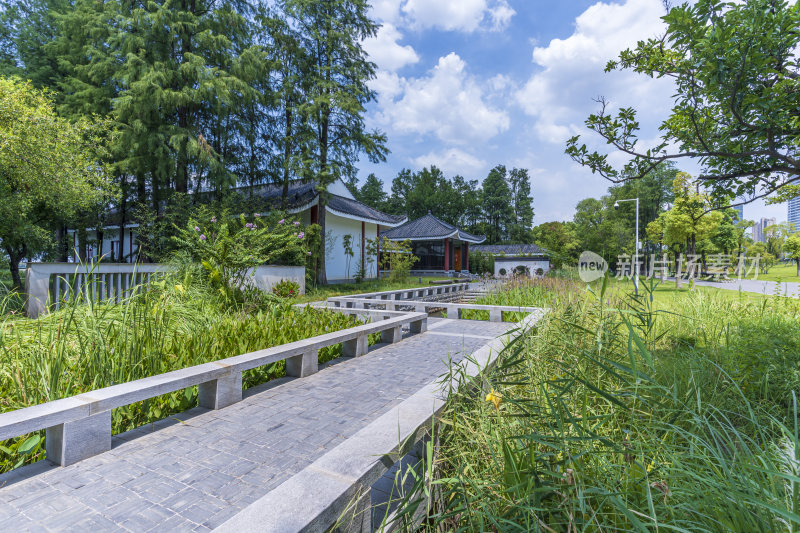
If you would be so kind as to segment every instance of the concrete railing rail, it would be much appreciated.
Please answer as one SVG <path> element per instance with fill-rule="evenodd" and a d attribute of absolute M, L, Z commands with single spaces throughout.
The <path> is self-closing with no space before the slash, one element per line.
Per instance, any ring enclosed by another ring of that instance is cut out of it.
<path fill-rule="evenodd" d="M 34 319 L 52 308 L 58 310 L 60 306 L 80 295 L 88 297 L 95 301 L 119 301 L 134 294 L 138 287 L 149 282 L 154 274 L 168 272 L 173 267 L 162 264 L 99 263 L 95 264 L 73 263 L 28 263 L 26 270 L 26 315 Z M 246 282 L 264 291 L 270 291 L 275 284 L 284 279 L 296 281 L 300 286 L 300 294 L 305 293 L 305 266 L 294 266 L 263 265 L 255 268 Z"/>
<path fill-rule="evenodd" d="M 521 306 L 500 306 L 465 303 L 435 302 L 408 300 L 380 300 L 361 298 L 342 298 L 336 297 L 327 300 L 335 309 L 356 309 L 356 310 L 381 308 L 386 312 L 398 312 L 401 308 L 412 309 L 416 312 L 426 312 L 430 309 L 446 309 L 448 319 L 461 319 L 462 311 L 469 310 L 488 311 L 490 322 L 503 322 L 503 313 L 517 312 L 526 313 L 535 313 L 541 308 Z"/>
<path fill-rule="evenodd" d="M 199 365 L 88 392 L 78 395 L 0 414 L 0 441 L 46 429 L 46 457 L 52 462 L 65 466 L 111 449 L 111 410 L 120 407 L 197 385 L 199 389 L 198 405 L 212 409 L 220 409 L 242 400 L 242 373 L 247 370 L 285 360 L 287 376 L 304 377 L 318 372 L 318 349 L 342 343 L 343 355 L 352 357 L 364 355 L 368 350 L 368 335 L 380 332 L 383 342 L 394 343 L 401 340 L 403 326 L 408 325 L 412 334 L 427 331 L 427 313 L 397 313 L 399 316 L 270 348 Z"/>
<path fill-rule="evenodd" d="M 454 283 L 456 284 L 416 288 L 403 289 L 350 295 L 327 298 L 330 301 L 353 299 L 398 300 L 405 300 L 430 296 L 449 294 L 460 292 L 466 292 L 469 288 L 469 283 Z"/>

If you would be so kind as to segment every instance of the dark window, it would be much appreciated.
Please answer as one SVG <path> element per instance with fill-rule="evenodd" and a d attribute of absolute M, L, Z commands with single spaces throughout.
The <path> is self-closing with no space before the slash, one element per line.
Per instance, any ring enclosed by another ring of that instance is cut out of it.
<path fill-rule="evenodd" d="M 434 241 L 412 241 L 412 246 L 413 254 L 419 258 L 413 267 L 416 270 L 444 270 L 444 243 L 439 239 Z"/>

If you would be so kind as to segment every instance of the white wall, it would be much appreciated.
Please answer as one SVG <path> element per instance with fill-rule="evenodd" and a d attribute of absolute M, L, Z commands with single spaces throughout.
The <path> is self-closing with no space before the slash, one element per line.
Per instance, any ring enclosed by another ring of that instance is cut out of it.
<path fill-rule="evenodd" d="M 329 281 L 342 281 L 353 278 L 359 268 L 361 257 L 361 222 L 337 216 L 328 211 L 326 215 L 326 231 L 328 235 L 326 239 L 326 274 Z M 352 244 L 354 255 L 350 260 L 350 271 L 348 277 L 347 270 L 347 257 L 344 252 L 343 239 L 346 234 L 352 235 Z M 365 239 L 374 239 L 377 234 L 377 225 L 373 223 L 365 223 Z M 374 257 L 371 270 L 365 255 L 365 267 L 368 277 L 375 277 L 377 270 L 377 257 Z"/>
<path fill-rule="evenodd" d="M 527 267 L 529 269 L 531 276 L 535 276 L 538 269 L 541 268 L 545 274 L 549 271 L 550 265 L 549 261 L 529 260 L 523 258 L 511 260 L 498 260 L 501 258 L 495 258 L 495 269 L 494 273 L 495 277 L 503 277 L 504 275 L 500 273 L 501 268 L 506 270 L 505 276 L 512 276 L 515 269 L 519 266 Z"/>

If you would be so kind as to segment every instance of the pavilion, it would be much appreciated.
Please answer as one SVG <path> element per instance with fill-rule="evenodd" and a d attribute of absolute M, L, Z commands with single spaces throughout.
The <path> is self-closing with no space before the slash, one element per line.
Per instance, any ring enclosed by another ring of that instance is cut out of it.
<path fill-rule="evenodd" d="M 473 235 L 439 219 L 429 212 L 425 216 L 382 232 L 381 237 L 393 241 L 411 241 L 412 253 L 419 258 L 411 272 L 416 275 L 469 272 L 469 244 L 479 244 L 485 241 L 485 237 Z"/>

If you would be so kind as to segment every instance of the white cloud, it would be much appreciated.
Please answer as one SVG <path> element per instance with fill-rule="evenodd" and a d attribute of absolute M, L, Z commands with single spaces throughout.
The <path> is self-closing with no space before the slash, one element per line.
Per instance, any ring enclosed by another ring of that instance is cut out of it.
<path fill-rule="evenodd" d="M 432 166 L 433 164 L 450 176 L 457 174 L 467 177 L 479 175 L 486 169 L 486 162 L 459 149 L 453 148 L 437 152 L 434 151 L 416 158 L 412 162 L 419 168 Z"/>
<path fill-rule="evenodd" d="M 627 106 L 632 105 L 638 109 L 644 125 L 656 117 L 665 118 L 673 83 L 667 80 L 651 80 L 645 76 L 629 72 L 614 72 L 606 74 L 603 70 L 607 61 L 616 57 L 622 49 L 635 46 L 637 41 L 662 34 L 664 26 L 660 18 L 664 13 L 662 2 L 658 0 L 627 0 L 623 3 L 596 3 L 576 18 L 574 34 L 564 39 L 554 39 L 546 46 L 534 47 L 533 62 L 540 68 L 517 93 L 517 100 L 525 112 L 535 119 L 534 128 L 538 137 L 546 142 L 563 143 L 569 136 L 579 133 L 591 135 L 582 123 L 589 113 L 598 110 L 594 98 L 603 95 L 613 102 Z"/>
<path fill-rule="evenodd" d="M 496 31 L 506 28 L 515 13 L 506 0 L 406 0 L 401 7 L 402 13 L 409 19 L 412 26 L 419 29 L 436 28 L 448 31 L 474 32 L 483 26 Z"/>
<path fill-rule="evenodd" d="M 461 144 L 486 141 L 509 128 L 510 120 L 506 111 L 490 107 L 484 100 L 483 91 L 476 80 L 467 73 L 465 63 L 455 52 L 440 58 L 436 67 L 425 77 L 408 80 L 398 78 L 381 80 L 381 88 L 373 84 L 380 94 L 380 108 L 376 121 L 391 132 L 404 133 L 433 134 L 444 142 Z M 397 100 L 393 99 L 402 92 L 402 97 Z M 393 88 L 388 82 L 396 84 Z"/>
<path fill-rule="evenodd" d="M 379 29 L 376 37 L 367 39 L 363 43 L 364 50 L 370 55 L 370 60 L 376 63 L 381 70 L 395 71 L 407 65 L 415 63 L 419 61 L 419 57 L 413 48 L 408 45 L 402 46 L 397 42 L 402 39 L 402 35 L 392 23 L 384 23 L 382 27 Z"/>

